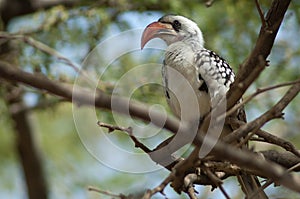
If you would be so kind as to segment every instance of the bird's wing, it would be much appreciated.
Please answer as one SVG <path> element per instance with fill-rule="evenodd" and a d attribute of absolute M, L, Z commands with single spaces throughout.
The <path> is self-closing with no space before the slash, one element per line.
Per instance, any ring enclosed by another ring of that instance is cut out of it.
<path fill-rule="evenodd" d="M 229 90 L 230 86 L 234 81 L 235 76 L 233 71 L 229 64 L 221 57 L 214 52 L 206 49 L 203 49 L 195 53 L 195 60 L 198 79 L 200 81 L 204 81 L 209 92 L 210 96 L 212 100 L 212 104 L 214 104 L 214 101 L 217 102 L 223 97 L 226 96 L 226 92 Z M 202 88 L 206 88 L 203 86 L 202 84 Z"/>
<path fill-rule="evenodd" d="M 212 51 L 204 49 L 197 52 L 195 58 L 196 67 L 198 73 L 197 77 L 199 81 L 205 81 L 199 89 L 208 90 L 211 98 L 212 106 L 217 105 L 220 100 L 225 96 L 231 85 L 234 81 L 235 76 L 233 71 L 229 64 L 221 57 Z M 258 192 L 259 187 L 261 186 L 257 177 L 249 174 L 245 172 L 241 172 L 241 174 L 238 178 L 244 192 L 248 197 L 254 193 L 258 194 L 255 196 L 260 199 L 264 199 L 268 198 L 264 192 L 265 191 Z M 237 111 L 236 117 L 240 120 L 246 122 L 246 115 L 243 107 Z"/>

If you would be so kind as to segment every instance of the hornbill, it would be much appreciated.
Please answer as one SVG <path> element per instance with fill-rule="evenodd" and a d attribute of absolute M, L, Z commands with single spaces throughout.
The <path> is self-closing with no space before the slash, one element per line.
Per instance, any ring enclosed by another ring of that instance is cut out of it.
<path fill-rule="evenodd" d="M 222 58 L 214 52 L 204 48 L 204 39 L 201 31 L 195 22 L 183 16 L 169 14 L 162 17 L 157 21 L 150 24 L 144 30 L 141 41 L 141 48 L 143 49 L 147 42 L 154 38 L 159 38 L 166 42 L 167 46 L 162 72 L 165 94 L 168 103 L 173 113 L 182 120 L 192 120 L 198 117 L 199 121 L 225 96 L 231 85 L 234 81 L 235 76 L 233 71 L 229 64 Z M 256 176 L 250 175 L 245 172 L 241 172 L 238 179 L 246 196 L 247 197 L 256 192 L 255 198 L 268 198 L 262 190 L 257 195 L 257 189 L 261 186 Z M 221 133 L 221 138 L 233 131 L 230 125 L 225 124 Z M 245 120 L 244 110 L 240 110 L 236 117 Z M 181 75 L 176 74 L 177 71 Z"/>

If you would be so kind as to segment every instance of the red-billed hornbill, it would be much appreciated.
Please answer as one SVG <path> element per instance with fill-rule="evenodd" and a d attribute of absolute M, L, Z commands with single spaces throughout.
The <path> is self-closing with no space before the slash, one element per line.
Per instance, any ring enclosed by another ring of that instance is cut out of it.
<path fill-rule="evenodd" d="M 141 41 L 141 47 L 143 48 L 147 42 L 154 38 L 159 38 L 166 42 L 168 46 L 165 53 L 165 57 L 162 72 L 165 89 L 165 93 L 167 101 L 173 113 L 182 120 L 193 120 L 198 114 L 200 110 L 200 119 L 211 110 L 213 104 L 216 105 L 221 98 L 226 96 L 226 94 L 234 80 L 234 73 L 232 69 L 226 61 L 215 53 L 204 48 L 204 40 L 201 31 L 195 22 L 182 16 L 176 15 L 165 15 L 156 22 L 149 24 L 144 30 Z M 244 172 L 240 175 L 239 180 L 243 188 L 243 190 L 247 196 L 256 191 L 260 185 L 257 177 L 249 175 Z M 225 125 L 222 132 L 223 136 L 233 131 L 229 125 Z M 264 192 L 260 192 L 255 198 L 267 198 Z M 178 76 L 172 69 L 178 71 L 182 76 Z M 184 84 L 182 78 L 188 82 L 188 86 Z M 197 104 L 191 100 L 196 97 Z M 186 90 L 192 90 L 192 92 L 186 92 Z M 189 85 L 192 89 L 188 89 Z M 178 98 L 182 98 L 181 102 Z"/>

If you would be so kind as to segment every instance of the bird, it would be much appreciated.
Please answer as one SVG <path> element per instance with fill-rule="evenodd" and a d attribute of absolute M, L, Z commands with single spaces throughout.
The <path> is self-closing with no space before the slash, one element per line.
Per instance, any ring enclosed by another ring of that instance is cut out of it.
<path fill-rule="evenodd" d="M 235 76 L 232 69 L 225 60 L 214 52 L 204 48 L 204 41 L 201 30 L 198 27 L 196 23 L 182 16 L 176 15 L 165 15 L 156 22 L 154 22 L 148 25 L 143 33 L 141 44 L 142 49 L 147 42 L 154 38 L 159 38 L 165 41 L 168 46 L 166 50 L 164 62 L 162 69 L 163 80 L 167 102 L 175 116 L 184 120 L 190 120 L 195 118 L 195 106 L 192 111 L 186 111 L 187 115 L 187 118 L 182 118 L 184 113 L 182 108 L 179 106 L 184 104 L 178 104 L 178 99 L 184 90 L 177 87 L 180 85 L 189 83 L 189 85 L 183 85 L 183 87 L 191 86 L 193 93 L 186 94 L 188 95 L 195 94 L 191 97 L 197 97 L 197 102 L 199 106 L 199 110 L 203 118 L 211 109 L 213 104 L 215 104 L 225 95 L 234 79 Z M 179 82 L 175 71 L 177 71 L 189 82 Z M 190 102 L 195 99 L 189 99 Z M 177 94 L 175 97 L 172 93 Z M 174 69 L 176 70 L 169 71 L 169 70 Z"/>
<path fill-rule="evenodd" d="M 231 85 L 234 81 L 235 75 L 233 70 L 226 60 L 213 51 L 207 49 L 203 46 L 205 44 L 202 32 L 196 23 L 192 20 L 180 15 L 168 14 L 163 16 L 156 21 L 149 24 L 144 30 L 141 39 L 141 49 L 143 49 L 148 42 L 154 38 L 158 38 L 164 41 L 167 45 L 164 59 L 162 67 L 162 74 L 165 97 L 170 108 L 174 115 L 180 119 L 186 121 L 201 120 L 224 98 Z M 261 186 L 256 176 L 251 175 L 244 172 L 238 178 L 246 196 L 253 194 Z M 231 126 L 225 124 L 222 130 L 220 137 L 226 136 L 233 131 Z M 268 198 L 262 190 L 255 198 Z M 236 116 L 238 117 L 245 118 L 245 116 Z M 243 110 L 239 112 L 243 113 Z"/>

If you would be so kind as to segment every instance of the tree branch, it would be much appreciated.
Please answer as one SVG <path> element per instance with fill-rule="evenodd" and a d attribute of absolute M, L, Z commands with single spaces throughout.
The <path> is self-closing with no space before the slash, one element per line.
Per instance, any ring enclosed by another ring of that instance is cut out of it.
<path fill-rule="evenodd" d="M 269 160 L 276 163 L 281 165 L 285 167 L 286 168 L 290 168 L 295 165 L 299 163 L 300 162 L 300 158 L 289 152 L 281 152 L 273 150 L 270 150 L 266 151 L 260 151 L 259 153 L 263 154 L 264 157 Z M 297 168 L 293 171 L 300 171 L 300 168 Z"/>
<path fill-rule="evenodd" d="M 290 142 L 284 139 L 278 137 L 267 132 L 262 130 L 258 130 L 255 134 L 262 138 L 268 143 L 270 144 L 274 144 L 281 147 L 299 157 L 300 159 L 300 153 L 294 145 Z"/>
<path fill-rule="evenodd" d="M 227 94 L 227 109 L 232 108 L 242 96 L 255 79 L 257 78 L 266 66 L 266 60 L 270 53 L 274 43 L 275 38 L 278 32 L 280 26 L 291 0 L 274 0 L 270 8 L 264 21 L 266 22 L 267 26 L 266 28 L 264 24 L 262 24 L 259 35 L 254 48 L 249 56 L 240 67 L 236 78 L 230 89 Z"/>
<path fill-rule="evenodd" d="M 267 182 L 266 182 L 260 187 L 255 191 L 257 192 L 254 192 L 251 196 L 250 194 L 249 199 L 251 199 L 255 198 L 258 193 L 266 188 L 273 183 L 272 179 L 268 179 Z M 288 169 L 287 168 L 286 172 L 290 172 L 299 167 L 300 163 L 298 163 Z"/>
<path fill-rule="evenodd" d="M 115 194 L 107 191 L 101 190 L 97 188 L 93 187 L 88 187 L 88 191 L 92 191 L 102 194 L 113 197 L 113 198 L 126 199 L 132 199 L 132 196 L 130 195 L 127 196 L 123 194 Z"/>
<path fill-rule="evenodd" d="M 172 172 L 171 172 L 167 178 L 158 186 L 151 190 L 147 190 L 142 199 L 150 199 L 153 195 L 157 193 L 162 193 L 160 194 L 165 195 L 163 191 L 164 191 L 165 187 L 174 179 L 174 176 Z"/>
<path fill-rule="evenodd" d="M 101 127 L 107 128 L 108 129 L 108 133 L 112 132 L 116 130 L 122 131 L 128 133 L 129 136 L 134 143 L 136 148 L 140 148 L 141 149 L 147 154 L 153 151 L 151 150 L 137 139 L 133 134 L 133 132 L 132 127 L 124 127 L 116 126 L 109 124 L 98 121 L 97 124 Z"/>
<path fill-rule="evenodd" d="M 45 44 L 29 36 L 20 34 L 12 34 L 4 32 L 0 32 L 0 39 L 13 40 L 18 40 L 22 41 L 35 48 L 62 61 L 72 68 L 72 69 L 83 77 L 85 81 L 91 84 L 91 85 L 95 85 L 98 83 L 93 81 L 92 80 L 89 76 L 85 71 L 80 69 L 80 66 L 76 63 L 72 61 L 59 52 Z"/>
<path fill-rule="evenodd" d="M 294 81 L 281 83 L 276 85 L 270 86 L 263 88 L 259 88 L 252 94 L 243 99 L 243 101 L 239 103 L 234 106 L 229 110 L 225 113 L 221 115 L 217 118 L 217 121 L 221 121 L 222 120 L 226 117 L 230 116 L 242 107 L 247 103 L 253 99 L 254 97 L 258 96 L 258 95 L 271 90 L 283 87 L 288 86 L 295 84 L 300 83 L 300 79 Z"/>
<path fill-rule="evenodd" d="M 15 133 L 15 145 L 20 161 L 23 171 L 27 188 L 28 193 L 28 197 L 32 199 L 48 199 L 48 188 L 45 174 L 43 166 L 42 156 L 39 152 L 37 143 L 35 142 L 33 129 L 30 122 L 27 111 L 12 111 L 12 109 L 9 109 L 9 113 L 12 120 Z M 6 94 L 10 93 L 14 93 L 9 97 L 4 100 L 9 106 L 17 104 L 24 107 L 22 103 L 22 90 L 11 85 L 6 85 L 5 88 L 7 90 Z"/>
<path fill-rule="evenodd" d="M 238 129 L 234 131 L 230 134 L 224 138 L 224 141 L 230 143 L 241 138 L 246 136 L 250 131 L 257 131 L 260 127 L 266 123 L 266 122 L 279 117 L 282 117 L 282 112 L 285 107 L 296 97 L 300 90 L 300 82 L 299 82 L 295 84 L 294 84 L 287 92 L 279 101 L 279 102 L 270 109 L 259 117 L 252 121 L 242 126 Z"/>
<path fill-rule="evenodd" d="M 206 139 L 206 144 L 209 146 L 213 145 L 214 147 L 212 152 L 218 159 L 231 162 L 238 165 L 242 168 L 253 170 L 263 173 L 267 177 L 280 184 L 300 193 L 300 177 L 296 175 L 290 173 L 286 173 L 285 169 L 277 164 L 273 163 L 250 151 L 246 150 L 238 150 L 231 145 L 226 144 L 220 141 L 216 145 L 212 139 Z M 196 138 L 203 141 L 204 137 L 199 133 Z"/>
<path fill-rule="evenodd" d="M 226 199 L 230 199 L 229 195 L 228 194 L 222 185 L 222 183 L 223 183 L 221 179 L 220 179 L 208 168 L 204 168 L 205 171 L 208 177 L 214 182 L 215 186 L 219 187 L 221 191 L 225 197 Z"/>
<path fill-rule="evenodd" d="M 90 91 L 82 89 L 76 90 L 72 93 L 72 87 L 56 82 L 50 80 L 46 77 L 42 75 L 36 75 L 25 72 L 5 62 L 0 61 L 0 77 L 8 80 L 20 82 L 49 92 L 55 95 L 65 98 L 66 100 L 75 102 L 79 104 L 95 106 L 99 108 L 111 109 L 111 97 L 100 91 L 93 95 Z M 284 169 L 278 165 L 265 160 L 261 160 L 258 155 L 251 153 L 253 152 L 237 150 L 233 147 L 224 143 L 220 142 L 214 146 L 214 152 L 218 158 L 228 160 L 238 165 L 249 169 L 261 171 L 265 173 L 265 175 L 293 190 L 300 192 L 300 187 L 296 186 L 300 184 L 300 178 L 292 174 L 286 174 Z M 149 109 L 135 104 L 134 102 L 130 102 L 130 114 L 146 121 L 152 121 L 148 114 Z M 291 87 L 286 95 L 277 103 L 276 112 L 282 110 L 296 94 L 299 90 L 299 86 L 298 84 Z M 174 133 L 176 133 L 180 122 L 169 119 L 167 119 L 164 127 Z M 119 98 L 117 103 L 126 105 L 127 101 L 123 98 Z M 197 141 L 202 143 L 203 139 L 203 135 L 198 134 L 197 137 Z M 274 114 L 274 109 L 272 109 L 266 113 L 268 113 L 265 119 Z M 181 128 L 182 134 L 188 134 L 189 132 L 188 128 Z M 155 117 L 159 120 L 159 118 L 163 119 L 163 114 L 155 113 Z M 206 139 L 207 143 L 212 145 L 215 143 L 210 139 Z M 126 114 L 126 112 L 118 111 L 121 113 Z M 253 159 L 257 159 L 257 161 L 253 161 Z M 253 126 L 253 123 L 249 124 Z M 160 123 L 156 125 L 160 125 Z"/>
<path fill-rule="evenodd" d="M 255 3 L 260 17 L 262 25 L 262 27 L 266 27 L 266 20 L 265 22 L 263 11 L 262 11 L 259 3 L 258 0 L 255 0 Z"/>
<path fill-rule="evenodd" d="M 46 91 L 54 95 L 64 98 L 68 101 L 76 103 L 82 105 L 88 105 L 111 110 L 111 96 L 106 94 L 98 89 L 95 94 L 93 91 L 81 88 L 77 88 L 73 90 L 72 86 L 53 81 L 49 79 L 45 76 L 41 74 L 33 74 L 23 71 L 12 65 L 6 62 L 0 61 L 0 78 L 3 78 L 9 81 L 13 81 L 23 83 L 38 89 Z M 125 98 L 120 97 L 120 98 L 113 99 L 122 107 L 126 107 L 129 102 L 129 112 L 131 116 L 141 119 L 145 121 L 150 121 L 159 127 L 164 128 L 172 132 L 177 132 L 179 128 L 179 122 L 173 119 L 168 118 L 156 111 L 151 111 L 151 117 L 156 118 L 152 122 L 149 114 L 149 108 L 145 105 L 140 104 L 142 103 L 137 103 L 132 100 L 130 102 Z M 127 114 L 127 110 L 120 109 L 113 110 L 123 114 Z M 165 121 L 164 126 L 161 126 L 161 121 Z"/>

